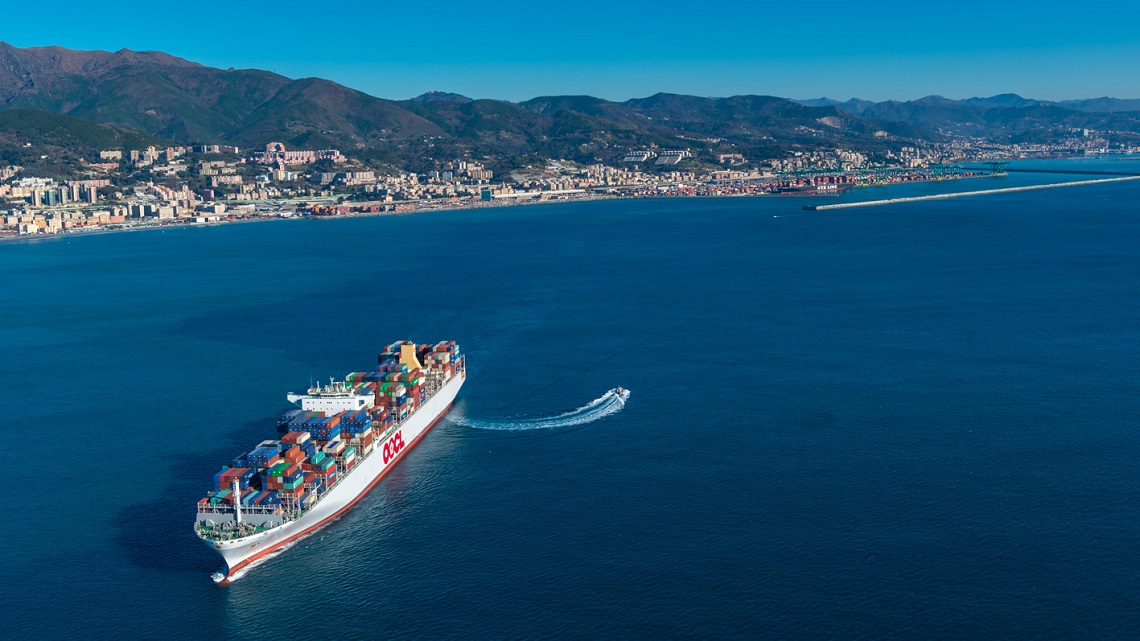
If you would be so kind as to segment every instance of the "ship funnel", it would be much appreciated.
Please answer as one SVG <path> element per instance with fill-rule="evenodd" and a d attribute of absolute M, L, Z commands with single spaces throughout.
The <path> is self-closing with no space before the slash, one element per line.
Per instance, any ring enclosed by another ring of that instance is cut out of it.
<path fill-rule="evenodd" d="M 400 346 L 400 363 L 408 366 L 412 370 L 421 369 L 423 368 L 416 355 L 416 347 L 414 343 L 402 343 Z"/>

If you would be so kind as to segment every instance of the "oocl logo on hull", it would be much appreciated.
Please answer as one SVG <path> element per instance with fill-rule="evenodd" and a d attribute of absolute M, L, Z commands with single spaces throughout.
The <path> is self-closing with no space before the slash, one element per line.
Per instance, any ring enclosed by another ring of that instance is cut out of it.
<path fill-rule="evenodd" d="M 404 449 L 405 445 L 402 435 L 402 431 L 398 431 L 384 444 L 382 450 L 384 463 L 387 464 Z"/>

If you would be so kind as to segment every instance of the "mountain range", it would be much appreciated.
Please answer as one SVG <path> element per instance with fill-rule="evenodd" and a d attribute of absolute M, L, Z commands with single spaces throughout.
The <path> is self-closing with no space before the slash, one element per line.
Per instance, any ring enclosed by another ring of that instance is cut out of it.
<path fill-rule="evenodd" d="M 631 147 L 692 148 L 700 159 L 711 161 L 716 153 L 741 153 L 751 159 L 780 156 L 796 150 L 851 148 L 875 154 L 901 141 L 937 141 L 964 134 L 1004 142 L 1047 142 L 1081 128 L 1116 131 L 1125 137 L 1140 134 L 1140 101 L 1101 99 L 1052 103 L 1025 99 L 1012 94 L 956 101 L 935 96 L 907 102 L 836 101 L 825 99 L 796 101 L 770 96 L 699 97 L 664 93 L 618 102 L 587 96 L 547 96 L 519 102 L 470 98 L 437 90 L 410 100 L 387 100 L 320 78 L 293 79 L 262 70 L 216 69 L 159 52 L 69 50 L 61 47 L 19 48 L 0 42 L 0 109 L 44 113 L 0 120 L 0 141 L 33 139 L 36 135 L 18 123 L 36 121 L 62 141 L 70 137 L 58 133 L 81 121 L 101 124 L 106 130 L 85 129 L 88 138 L 122 141 L 159 140 L 183 143 L 228 143 L 251 148 L 276 140 L 296 148 L 338 147 L 351 155 L 415 170 L 430 168 L 438 160 L 470 155 L 501 169 L 557 157 L 586 162 L 615 160 Z M 68 118 L 51 120 L 46 113 Z"/>
<path fill-rule="evenodd" d="M 1015 93 L 1005 93 L 986 98 L 977 97 L 960 100 L 955 100 L 936 95 L 927 96 L 910 102 L 921 104 L 929 104 L 956 105 L 986 108 L 995 107 L 1025 107 L 1041 105 L 1058 107 L 1091 113 L 1112 113 L 1140 111 L 1140 99 L 1123 99 L 1108 97 L 1074 100 L 1048 101 L 1025 98 Z M 881 103 L 855 98 L 845 101 L 839 101 L 824 97 L 816 99 L 795 100 L 806 106 L 834 106 L 854 114 L 860 114 L 870 107 L 892 101 L 885 101 Z"/>
<path fill-rule="evenodd" d="M 1136 141 L 1140 132 L 1140 100 L 1104 97 L 1084 100 L 1048 101 L 1030 99 L 1011 93 L 957 100 L 934 95 L 908 101 L 889 101 L 876 102 L 855 98 L 842 102 L 826 98 L 795 101 L 806 106 L 834 107 L 852 115 L 908 123 L 943 136 L 962 136 L 983 138 L 1005 143 L 1044 143 L 1053 141 L 1075 129 L 1088 129 L 1113 132 L 1119 140 Z"/>

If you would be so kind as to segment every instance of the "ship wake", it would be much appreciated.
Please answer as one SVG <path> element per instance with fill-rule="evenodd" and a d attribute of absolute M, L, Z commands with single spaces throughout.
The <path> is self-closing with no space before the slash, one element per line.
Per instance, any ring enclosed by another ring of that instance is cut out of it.
<path fill-rule="evenodd" d="M 630 390 L 617 388 L 609 391 L 600 397 L 578 408 L 552 416 L 531 418 L 500 420 L 479 420 L 461 417 L 455 419 L 458 424 L 477 429 L 505 431 L 521 431 L 562 428 L 590 423 L 617 413 L 623 409 L 630 394 Z"/>

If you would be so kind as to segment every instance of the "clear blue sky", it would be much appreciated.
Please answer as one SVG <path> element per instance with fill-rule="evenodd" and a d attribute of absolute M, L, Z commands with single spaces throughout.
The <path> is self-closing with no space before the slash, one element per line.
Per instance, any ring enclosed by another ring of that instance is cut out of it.
<path fill-rule="evenodd" d="M 1012 92 L 1039 99 L 1099 97 L 1140 98 L 1140 4 L 1113 1 L 1082 4 L 993 0 L 969 3 L 712 2 L 523 2 L 507 0 L 489 4 L 440 0 L 429 2 L 228 2 L 168 3 L 131 0 L 94 4 L 61 0 L 45 15 L 42 3 L 12 3 L 4 9 L 0 39 L 21 47 L 53 44 L 78 49 L 160 50 L 211 66 L 266 69 L 292 77 L 320 76 L 384 98 L 407 98 L 429 90 L 453 91 L 470 96 L 519 100 L 550 94 L 588 94 L 618 100 L 664 91 L 709 96 L 763 94 L 797 98 L 826 96 L 834 98 L 911 99 L 934 93 L 957 98 Z"/>

